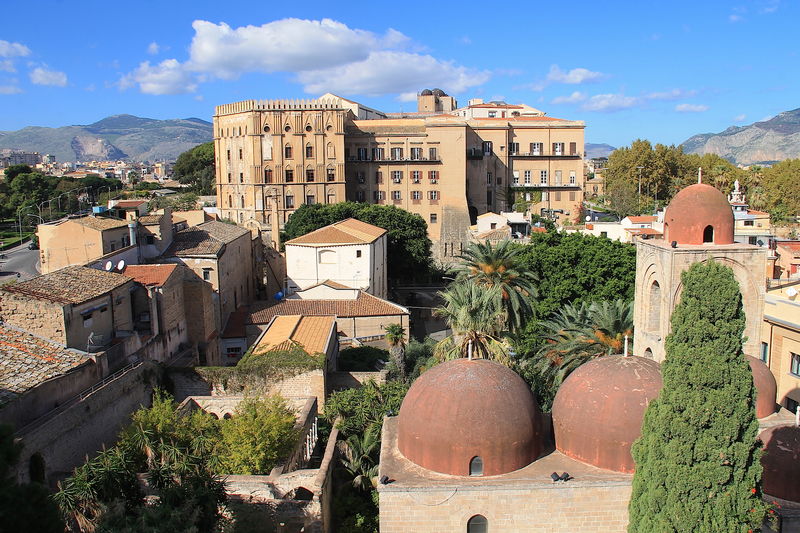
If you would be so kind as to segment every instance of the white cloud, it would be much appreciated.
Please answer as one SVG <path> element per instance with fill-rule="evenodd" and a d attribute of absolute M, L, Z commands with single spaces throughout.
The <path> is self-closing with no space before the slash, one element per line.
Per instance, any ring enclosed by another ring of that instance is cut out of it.
<path fill-rule="evenodd" d="M 684 104 L 679 104 L 675 106 L 675 111 L 680 112 L 702 112 L 706 111 L 710 108 L 705 105 L 694 104 L 682 103 Z"/>
<path fill-rule="evenodd" d="M 11 72 L 16 72 L 16 68 L 11 60 L 3 60 L 1 61 L 0 62 L 0 71 Z"/>
<path fill-rule="evenodd" d="M 746 114 L 740 114 L 736 116 L 735 116 L 733 120 L 736 122 L 743 122 L 746 118 Z"/>
<path fill-rule="evenodd" d="M 28 47 L 20 43 L 6 41 L 4 40 L 0 40 L 0 57 L 19 57 L 28 56 L 31 52 Z"/>
<path fill-rule="evenodd" d="M 730 14 L 728 18 L 729 22 L 734 23 L 740 22 L 744 20 L 745 19 L 741 16 L 736 14 Z"/>
<path fill-rule="evenodd" d="M 68 80 L 67 75 L 63 72 L 52 70 L 42 67 L 35 67 L 29 74 L 30 81 L 34 84 L 40 85 L 51 86 L 66 87 Z"/>
<path fill-rule="evenodd" d="M 582 105 L 582 109 L 588 111 L 595 111 L 612 112 L 637 106 L 642 102 L 639 98 L 627 96 L 623 94 L 599 94 L 591 97 Z"/>
<path fill-rule="evenodd" d="M 156 65 L 152 65 L 147 61 L 140 63 L 139 67 L 132 72 L 122 77 L 119 82 L 120 88 L 125 89 L 138 85 L 141 92 L 145 94 L 160 95 L 169 95 L 191 93 L 197 89 L 197 83 L 191 73 L 187 72 L 185 66 L 175 59 L 167 59 Z"/>
<path fill-rule="evenodd" d="M 400 94 L 396 97 L 396 100 L 402 102 L 417 102 L 417 93 L 414 91 L 405 92 Z"/>
<path fill-rule="evenodd" d="M 297 80 L 304 85 L 304 90 L 308 93 L 332 92 L 376 96 L 395 93 L 407 93 L 425 86 L 438 86 L 449 92 L 460 93 L 471 87 L 482 84 L 489 79 L 489 73 L 485 71 L 478 71 L 457 65 L 450 61 L 442 61 L 431 56 L 399 51 L 378 51 L 372 53 L 364 60 L 333 67 L 316 70 L 310 70 L 298 73 Z"/>
<path fill-rule="evenodd" d="M 0 95 L 6 95 L 17 94 L 22 93 L 22 89 L 15 85 L 0 85 Z"/>
<path fill-rule="evenodd" d="M 687 91 L 680 89 L 673 89 L 669 91 L 655 92 L 649 93 L 644 96 L 645 99 L 654 100 L 678 100 L 676 99 L 691 97 L 696 95 L 698 91 L 692 90 Z"/>
<path fill-rule="evenodd" d="M 149 44 L 147 48 L 147 53 L 151 55 L 156 55 L 160 52 L 160 47 L 157 42 L 154 41 Z"/>
<path fill-rule="evenodd" d="M 555 98 L 550 102 L 553 104 L 572 104 L 584 101 L 587 96 L 584 92 L 576 91 L 567 96 L 560 96 Z"/>
<path fill-rule="evenodd" d="M 189 69 L 210 74 L 223 79 L 234 79 L 246 72 L 274 72 L 278 71 L 295 72 L 320 69 L 366 60 L 371 50 L 386 47 L 391 48 L 405 44 L 409 39 L 398 31 L 390 30 L 382 38 L 369 31 L 353 29 L 340 22 L 329 19 L 319 21 L 288 18 L 275 21 L 259 26 L 247 26 L 232 28 L 224 23 L 216 24 L 198 19 L 192 23 L 195 33 L 190 48 Z"/>
<path fill-rule="evenodd" d="M 760 14 L 771 14 L 775 12 L 779 9 L 780 4 L 780 0 L 767 0 L 759 11 Z"/>
<path fill-rule="evenodd" d="M 557 65 L 552 65 L 546 79 L 551 82 L 570 84 L 578 84 L 598 81 L 607 77 L 605 74 L 588 70 L 584 68 L 575 68 L 566 72 L 561 70 Z"/>

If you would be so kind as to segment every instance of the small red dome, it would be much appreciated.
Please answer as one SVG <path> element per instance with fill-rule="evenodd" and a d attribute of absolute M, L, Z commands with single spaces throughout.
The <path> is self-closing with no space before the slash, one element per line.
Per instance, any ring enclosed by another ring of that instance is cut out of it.
<path fill-rule="evenodd" d="M 440 364 L 423 373 L 413 384 L 404 398 L 398 417 L 398 448 L 406 458 L 420 466 L 441 473 L 463 476 L 470 476 L 470 465 L 476 457 L 481 459 L 483 475 L 499 475 L 525 467 L 536 459 L 543 450 L 540 426 L 541 413 L 535 399 L 528 386 L 515 372 L 498 363 L 483 359 L 457 359 Z"/>
<path fill-rule="evenodd" d="M 675 241 L 679 244 L 694 245 L 711 244 L 732 244 L 734 236 L 734 217 L 731 207 L 723 193 L 714 187 L 706 184 L 695 184 L 681 190 L 675 195 L 665 211 L 664 220 L 664 238 L 667 243 Z"/>
<path fill-rule="evenodd" d="M 640 436 L 643 417 L 649 402 L 657 396 L 663 385 L 659 363 L 642 357 L 610 355 L 597 358 L 579 367 L 566 379 L 557 392 L 552 408 L 555 443 L 558 450 L 570 457 L 601 468 L 629 473 L 636 468 L 630 451 L 632 443 Z"/>
<path fill-rule="evenodd" d="M 756 406 L 756 414 L 757 418 L 763 418 L 769 416 L 775 412 L 777 393 L 777 383 L 770 369 L 760 360 L 751 356 L 746 356 L 752 372 L 755 387 L 757 391 Z"/>
<path fill-rule="evenodd" d="M 760 438 L 764 445 L 763 453 L 761 461 L 763 469 L 763 491 L 771 496 L 795 502 L 800 502 L 800 427 L 793 425 L 772 426 L 761 433 Z"/>

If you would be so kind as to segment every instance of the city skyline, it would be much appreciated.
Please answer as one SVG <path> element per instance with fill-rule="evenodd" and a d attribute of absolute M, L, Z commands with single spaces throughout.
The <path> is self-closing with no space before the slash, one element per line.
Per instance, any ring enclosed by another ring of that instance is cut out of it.
<path fill-rule="evenodd" d="M 72 124 L 88 124 L 109 115 L 126 113 L 160 119 L 195 117 L 210 121 L 214 105 L 248 99 L 273 98 L 313 98 L 329 91 L 387 112 L 416 111 L 416 91 L 439 86 L 464 104 L 471 97 L 528 104 L 559 118 L 586 121 L 586 142 L 623 146 L 638 138 L 675 145 L 698 133 L 717 132 L 733 125 L 746 125 L 796 107 L 798 49 L 791 26 L 800 11 L 798 2 L 770 1 L 642 6 L 607 5 L 603 9 L 580 2 L 567 7 L 551 5 L 505 5 L 503 10 L 488 10 L 477 4 L 438 4 L 409 10 L 391 10 L 379 5 L 349 4 L 342 6 L 309 3 L 301 10 L 293 6 L 271 5 L 267 14 L 259 3 L 241 2 L 233 10 L 230 5 L 144 2 L 138 10 L 96 2 L 82 2 L 79 9 L 63 1 L 38 2 L 36 10 L 22 4 L 7 7 L 8 20 L 16 21 L 0 33 L 0 105 L 4 109 L 0 130 L 13 130 L 32 125 L 54 127 Z"/>

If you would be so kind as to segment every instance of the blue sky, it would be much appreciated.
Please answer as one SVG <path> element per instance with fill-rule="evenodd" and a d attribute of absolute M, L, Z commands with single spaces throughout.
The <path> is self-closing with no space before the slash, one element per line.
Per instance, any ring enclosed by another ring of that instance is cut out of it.
<path fill-rule="evenodd" d="M 240 1 L 223 2 L 177 1 L 100 2 L 80 0 L 38 1 L 10 0 L 3 10 L 5 23 L 0 31 L 0 130 L 14 130 L 28 125 L 53 126 L 90 123 L 108 115 L 124 113 L 155 118 L 211 118 L 214 105 L 246 99 L 311 97 L 330 91 L 385 111 L 414 110 L 413 92 L 438 85 L 464 104 L 468 98 L 503 99 L 510 103 L 527 103 L 557 117 L 586 121 L 586 141 L 622 146 L 639 137 L 665 143 L 679 143 L 695 133 L 719 131 L 729 126 L 748 124 L 800 106 L 800 0 L 759 0 L 748 2 L 506 2 L 494 4 L 483 2 L 301 2 Z"/>

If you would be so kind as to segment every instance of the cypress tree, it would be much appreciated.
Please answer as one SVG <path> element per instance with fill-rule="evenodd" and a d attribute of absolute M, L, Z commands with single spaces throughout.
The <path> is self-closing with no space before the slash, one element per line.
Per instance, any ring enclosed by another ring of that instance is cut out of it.
<path fill-rule="evenodd" d="M 761 444 L 757 441 L 758 423 L 755 414 L 755 391 L 751 371 L 742 351 L 742 335 L 745 323 L 739 287 L 731 269 L 712 261 L 694 265 L 682 275 L 683 292 L 671 320 L 672 332 L 666 339 L 666 358 L 662 366 L 664 386 L 658 398 L 649 405 L 644 418 L 641 437 L 633 444 L 632 453 L 636 466 L 629 509 L 629 533 L 693 532 L 707 533 L 760 531 L 766 508 L 761 499 Z"/>

